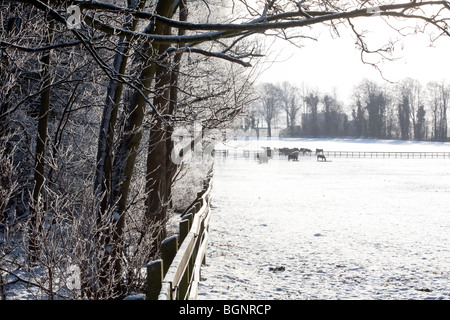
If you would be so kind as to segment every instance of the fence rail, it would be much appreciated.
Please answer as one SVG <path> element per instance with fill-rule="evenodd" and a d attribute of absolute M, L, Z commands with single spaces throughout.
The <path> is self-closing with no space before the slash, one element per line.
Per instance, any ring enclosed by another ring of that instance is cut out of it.
<path fill-rule="evenodd" d="M 426 158 L 430 159 L 435 158 L 446 159 L 450 159 L 450 152 L 416 152 L 376 151 L 328 151 L 324 150 L 323 154 L 327 157 L 334 158 L 410 158 L 415 159 Z M 215 150 L 216 157 L 221 158 L 219 157 L 228 158 L 228 157 L 241 158 L 240 157 L 253 159 L 257 155 L 264 153 L 264 150 L 256 150 L 229 149 L 225 150 Z M 314 151 L 310 153 L 300 153 L 299 157 L 315 157 L 315 153 Z M 273 155 L 277 153 L 272 150 Z M 280 154 L 281 159 L 285 157 Z"/>
<path fill-rule="evenodd" d="M 147 299 L 152 300 L 191 300 L 197 298 L 198 290 L 198 284 L 200 280 L 201 270 L 201 265 L 205 263 L 205 255 L 207 247 L 209 235 L 210 205 L 212 182 L 212 169 L 204 181 L 203 190 L 197 194 L 197 198 L 187 210 L 182 215 L 182 219 L 179 226 L 179 235 L 168 238 L 164 240 L 161 246 L 161 259 L 150 262 L 147 266 L 147 280 L 148 286 Z"/>
<path fill-rule="evenodd" d="M 324 155 L 329 157 L 350 158 L 445 158 L 450 158 L 450 152 L 400 152 L 392 151 L 388 152 L 380 151 L 324 151 Z"/>

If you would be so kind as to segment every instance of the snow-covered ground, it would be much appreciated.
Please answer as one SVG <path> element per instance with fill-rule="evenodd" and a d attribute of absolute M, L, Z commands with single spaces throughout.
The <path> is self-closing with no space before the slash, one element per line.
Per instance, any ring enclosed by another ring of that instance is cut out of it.
<path fill-rule="evenodd" d="M 283 158 L 271 160 L 266 164 L 259 164 L 252 159 L 217 158 L 215 165 L 209 244 L 198 299 L 450 299 L 450 159 L 370 159 L 332 158 L 330 162 L 317 162 L 315 157 L 301 158 L 297 163 Z M 321 148 L 336 151 L 450 151 L 450 143 L 412 142 L 365 140 L 340 140 L 293 139 L 289 140 L 259 142 L 260 146 Z M 256 141 L 244 148 L 255 147 Z"/>

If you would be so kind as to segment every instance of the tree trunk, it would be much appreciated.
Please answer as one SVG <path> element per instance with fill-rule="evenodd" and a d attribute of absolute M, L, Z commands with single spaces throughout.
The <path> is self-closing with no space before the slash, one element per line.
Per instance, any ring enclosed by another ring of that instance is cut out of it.
<path fill-rule="evenodd" d="M 155 256 L 158 252 L 161 242 L 165 239 L 167 234 L 166 230 L 167 210 L 170 206 L 171 196 L 172 179 L 176 172 L 177 165 L 171 161 L 170 155 L 173 148 L 173 143 L 172 139 L 173 127 L 169 121 L 161 121 L 161 119 L 155 119 L 155 122 L 150 131 L 150 136 L 148 148 L 147 161 L 146 192 L 147 196 L 146 203 L 146 215 L 148 222 L 151 226 L 153 242 L 151 256 Z M 157 68 L 156 75 L 157 82 L 155 85 L 156 96 L 154 100 L 154 105 L 162 115 L 173 115 L 176 109 L 176 105 L 178 101 L 178 80 L 179 64 L 183 53 L 176 53 L 172 64 L 169 57 L 160 63 Z M 187 11 L 182 1 L 180 4 L 180 21 L 187 21 Z M 159 55 L 163 54 L 167 49 L 168 45 L 161 45 L 159 49 Z M 166 28 L 164 33 L 167 35 L 171 34 L 170 28 Z M 180 29 L 178 35 L 184 35 L 184 30 Z"/>
<path fill-rule="evenodd" d="M 101 205 L 100 212 L 105 212 L 109 207 L 113 205 L 112 191 L 113 167 L 113 155 L 114 133 L 117 117 L 118 109 L 122 95 L 123 83 L 117 79 L 111 79 L 107 88 L 107 94 L 100 127 L 99 138 L 97 153 L 97 168 L 94 183 L 94 189 L 97 199 L 101 199 Z M 116 56 L 115 54 L 113 69 L 119 75 L 124 75 L 128 60 L 130 49 L 130 42 L 122 37 L 118 42 Z M 124 27 L 124 29 L 135 31 L 138 20 L 128 17 L 128 22 Z M 128 1 L 128 8 L 133 10 L 136 2 L 132 1 Z M 146 1 L 140 1 L 140 9 L 144 8 Z"/>
<path fill-rule="evenodd" d="M 99 276 L 101 289 L 96 292 L 97 298 L 106 297 L 110 296 L 110 292 L 105 292 L 106 283 L 110 282 L 109 269 L 113 267 L 109 261 L 111 244 L 111 234 L 115 234 L 116 231 L 103 227 L 110 225 L 107 221 L 103 221 L 106 213 L 115 205 L 116 201 L 113 190 L 114 180 L 116 175 L 113 164 L 114 143 L 117 117 L 123 89 L 123 83 L 116 78 L 110 80 L 107 89 L 107 93 L 101 121 L 97 152 L 97 164 L 93 189 L 96 199 L 101 203 L 97 215 L 97 225 L 101 233 L 99 241 L 105 247 L 106 255 L 106 261 L 102 261 L 99 269 L 104 271 Z M 113 69 L 118 77 L 125 74 L 126 67 L 129 59 L 130 47 L 130 42 L 124 38 L 120 38 L 118 42 L 113 64 Z M 135 31 L 139 19 L 128 17 L 124 29 Z M 128 1 L 128 9 L 135 9 L 137 1 Z M 89 289 L 98 286 L 94 283 L 83 283 L 83 286 Z M 95 278 L 86 271 L 86 281 L 90 282 Z M 139 9 L 144 8 L 146 1 L 139 1 Z M 114 224 L 113 228 L 118 226 Z"/>
<path fill-rule="evenodd" d="M 147 195 L 146 208 L 146 216 L 153 231 L 153 237 L 154 243 L 152 253 L 154 255 L 160 244 L 166 236 L 166 227 L 165 229 L 167 202 L 167 182 L 166 177 L 167 165 L 166 161 L 168 152 L 167 148 L 166 140 L 170 138 L 166 130 L 166 124 L 164 120 L 155 117 L 151 128 L 148 147 L 147 160 L 146 191 Z M 156 95 L 154 99 L 154 105 L 161 114 L 168 114 L 168 107 L 170 96 L 170 60 L 168 57 L 157 66 L 155 87 Z M 159 55 L 162 55 L 167 49 L 169 45 L 161 45 L 159 49 Z M 166 28 L 165 34 L 170 35 L 170 28 Z"/>
<path fill-rule="evenodd" d="M 116 289 L 120 294 L 122 290 L 121 286 L 122 268 L 123 234 L 125 225 L 125 218 L 130 185 L 139 148 L 142 137 L 142 126 L 148 97 L 151 91 L 152 81 L 156 73 L 156 64 L 153 62 L 158 59 L 149 59 L 147 65 L 143 66 L 142 70 L 139 77 L 139 83 L 138 90 L 135 91 L 130 102 L 126 107 L 127 120 L 121 140 L 119 144 L 118 153 L 114 165 L 114 174 L 112 184 L 114 202 L 117 202 L 117 208 L 113 211 L 114 222 L 113 231 L 111 237 L 105 244 L 105 251 L 109 259 L 105 271 L 108 271 L 110 263 L 112 270 L 112 281 L 116 281 L 119 283 Z M 159 0 L 156 8 L 155 13 L 161 16 L 168 17 L 175 1 Z M 146 29 L 148 33 L 162 35 L 165 28 L 163 24 L 156 22 Z M 147 48 L 145 54 L 151 57 L 155 57 L 155 53 L 159 52 L 159 44 L 155 43 L 150 43 Z"/>
<path fill-rule="evenodd" d="M 167 166 L 166 170 L 167 192 L 167 196 L 170 206 L 172 202 L 172 181 L 176 173 L 178 166 L 171 160 L 170 156 L 172 151 L 174 147 L 174 143 L 172 139 L 172 135 L 174 130 L 173 126 L 170 122 L 167 126 L 167 134 L 169 138 L 166 141 L 166 147 L 167 153 L 166 158 Z M 177 52 L 174 58 L 173 67 L 171 73 L 170 96 L 168 114 L 175 114 L 178 101 L 178 84 L 180 65 L 182 56 L 182 52 Z M 183 2 L 180 2 L 180 8 L 179 21 L 187 21 L 188 12 Z M 185 34 L 185 29 L 179 29 L 178 35 L 181 36 Z"/>
<path fill-rule="evenodd" d="M 39 213 L 38 207 L 41 206 L 41 195 L 45 180 L 45 159 L 47 139 L 47 131 L 50 108 L 50 96 L 51 74 L 50 68 L 51 58 L 51 49 L 41 57 L 42 70 L 41 75 L 43 90 L 40 97 L 40 108 L 38 122 L 38 132 L 37 136 L 35 157 L 34 178 L 35 183 L 32 193 L 32 205 L 30 211 L 30 224 L 29 241 L 30 261 L 35 263 L 39 250 L 39 244 L 36 239 L 37 234 L 42 227 L 40 224 L 38 215 Z M 52 43 L 54 34 L 54 22 L 50 21 L 47 31 L 48 32 L 46 42 L 50 45 Z"/>

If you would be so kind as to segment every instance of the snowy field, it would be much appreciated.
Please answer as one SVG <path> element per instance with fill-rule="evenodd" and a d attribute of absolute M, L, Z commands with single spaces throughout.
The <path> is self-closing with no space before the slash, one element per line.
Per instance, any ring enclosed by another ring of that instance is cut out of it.
<path fill-rule="evenodd" d="M 315 157 L 300 158 L 297 163 L 283 158 L 271 160 L 266 164 L 259 164 L 252 159 L 216 159 L 212 200 L 213 209 L 210 224 L 210 239 L 198 299 L 450 299 L 450 159 L 369 159 L 331 158 L 329 162 L 317 162 Z M 350 151 L 450 151 L 450 144 L 444 143 L 361 140 L 326 140 L 300 139 L 259 142 L 263 146 L 271 146 Z M 256 141 L 245 147 L 255 147 Z"/>

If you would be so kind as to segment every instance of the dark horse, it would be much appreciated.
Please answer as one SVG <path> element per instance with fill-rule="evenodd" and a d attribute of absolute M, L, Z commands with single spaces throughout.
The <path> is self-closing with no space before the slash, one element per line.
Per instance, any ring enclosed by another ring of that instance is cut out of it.
<path fill-rule="evenodd" d="M 289 162 L 292 158 L 293 161 L 298 161 L 298 159 L 299 151 L 295 151 L 288 154 L 288 160 Z"/>
<path fill-rule="evenodd" d="M 317 160 L 318 162 L 320 158 L 321 161 L 327 161 L 325 156 L 323 154 L 319 154 L 318 156 L 317 154 Z"/>
<path fill-rule="evenodd" d="M 311 153 L 312 151 L 312 150 L 305 148 L 300 148 L 300 152 L 302 152 L 304 156 L 305 153 Z"/>

